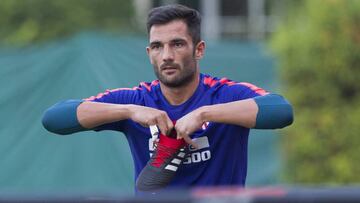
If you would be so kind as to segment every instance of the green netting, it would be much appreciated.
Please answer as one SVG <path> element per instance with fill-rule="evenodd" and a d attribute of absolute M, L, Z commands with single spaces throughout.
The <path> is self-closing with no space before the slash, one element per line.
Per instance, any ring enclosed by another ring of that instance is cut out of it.
<path fill-rule="evenodd" d="M 68 99 L 85 98 L 111 88 L 137 86 L 140 81 L 153 81 L 155 77 L 145 51 L 147 43 L 146 37 L 118 37 L 101 34 L 90 33 L 77 35 L 71 39 L 19 49 L 0 50 L 0 85 L 1 89 L 0 106 L 1 117 L 0 128 L 0 191 L 43 192 L 61 191 L 66 192 L 107 192 L 105 191 L 132 192 L 134 183 L 133 170 L 133 163 L 126 140 L 122 134 L 117 132 L 83 132 L 75 135 L 61 136 L 52 134 L 43 129 L 41 122 L 42 113 L 47 108 L 60 100 Z M 207 44 L 206 56 L 201 63 L 202 72 L 207 73 L 221 77 L 225 76 L 235 80 L 251 82 L 268 90 L 274 90 L 276 84 L 272 58 L 264 54 L 262 46 L 254 43 L 226 42 Z M 276 183 L 280 163 L 277 148 L 277 138 L 272 131 L 253 131 L 250 140 L 250 151 L 248 177 L 248 185 L 260 185 Z"/>

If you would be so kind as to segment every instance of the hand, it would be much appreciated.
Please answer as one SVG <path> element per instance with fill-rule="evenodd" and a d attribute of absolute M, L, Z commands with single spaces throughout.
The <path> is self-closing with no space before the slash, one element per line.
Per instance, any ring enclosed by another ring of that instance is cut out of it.
<path fill-rule="evenodd" d="M 148 127 L 152 125 L 157 125 L 160 130 L 162 134 L 167 135 L 170 133 L 171 129 L 173 129 L 173 123 L 170 119 L 165 111 L 163 111 L 156 109 L 148 107 L 133 105 L 130 109 L 130 119 L 140 124 L 145 127 Z"/>
<path fill-rule="evenodd" d="M 204 122 L 203 115 L 202 113 L 203 107 L 201 107 L 191 112 L 184 116 L 180 119 L 176 121 L 175 127 L 177 134 L 177 138 L 179 139 L 183 138 L 187 143 L 192 145 L 193 147 L 198 148 L 197 144 L 193 142 L 189 135 L 191 135 L 196 131 L 201 128 Z"/>

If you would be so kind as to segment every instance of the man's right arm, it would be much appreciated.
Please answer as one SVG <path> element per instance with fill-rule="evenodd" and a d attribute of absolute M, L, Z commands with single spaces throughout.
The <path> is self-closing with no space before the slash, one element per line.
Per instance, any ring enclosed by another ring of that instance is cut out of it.
<path fill-rule="evenodd" d="M 104 124 L 115 122 L 127 119 L 130 119 L 144 126 L 157 125 L 162 133 L 166 134 L 168 132 L 173 128 L 173 124 L 167 114 L 163 111 L 147 107 L 130 104 L 116 104 L 97 102 L 93 102 L 78 100 L 67 100 L 58 103 L 46 110 L 42 120 L 43 126 L 49 131 L 58 134 L 64 135 L 82 131 L 89 130 Z"/>

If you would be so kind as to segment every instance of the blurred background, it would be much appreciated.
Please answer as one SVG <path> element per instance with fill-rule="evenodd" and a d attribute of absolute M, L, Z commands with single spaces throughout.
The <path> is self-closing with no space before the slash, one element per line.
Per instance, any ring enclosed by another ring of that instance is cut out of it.
<path fill-rule="evenodd" d="M 61 100 L 86 98 L 108 89 L 137 86 L 141 81 L 153 81 L 155 77 L 145 51 L 148 41 L 145 27 L 147 12 L 153 7 L 173 3 L 179 3 L 198 9 L 203 17 L 202 36 L 208 44 L 205 57 L 201 62 L 201 71 L 218 77 L 227 77 L 234 80 L 250 82 L 267 90 L 282 94 L 294 105 L 295 123 L 286 129 L 270 131 L 255 130 L 251 133 L 249 146 L 248 187 L 283 185 L 329 186 L 358 185 L 360 180 L 360 4 L 357 0 L 154 0 L 1 0 L 0 5 L 0 194 L 39 193 L 56 193 L 60 191 L 70 193 L 115 193 L 132 194 L 134 187 L 133 163 L 125 137 L 119 132 L 84 132 L 73 135 L 61 136 L 48 133 L 41 125 L 42 113 L 50 106 Z"/>

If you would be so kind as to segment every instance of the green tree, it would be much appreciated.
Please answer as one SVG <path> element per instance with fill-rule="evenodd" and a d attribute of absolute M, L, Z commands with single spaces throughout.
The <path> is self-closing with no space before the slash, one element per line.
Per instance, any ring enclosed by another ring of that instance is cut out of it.
<path fill-rule="evenodd" d="M 29 43 L 64 37 L 79 31 L 86 30 L 103 29 L 101 30 L 128 31 L 135 27 L 131 25 L 133 13 L 132 0 L 1 0 L 0 7 L 0 11 L 1 15 L 0 20 L 0 42 L 7 44 L 27 44 Z"/>
<path fill-rule="evenodd" d="M 360 182 L 360 56 L 360 0 L 303 0 L 302 4 L 296 3 L 296 9 L 291 9 L 277 31 L 272 37 L 271 42 L 273 48 L 278 57 L 281 68 L 281 76 L 284 83 L 286 95 L 293 104 L 295 112 L 295 122 L 286 132 L 287 136 L 283 136 L 286 164 L 286 177 L 288 181 L 299 183 L 316 183 L 339 184 Z"/>

